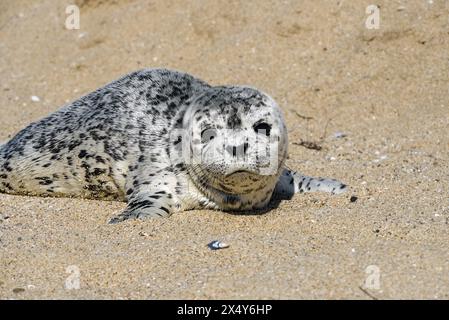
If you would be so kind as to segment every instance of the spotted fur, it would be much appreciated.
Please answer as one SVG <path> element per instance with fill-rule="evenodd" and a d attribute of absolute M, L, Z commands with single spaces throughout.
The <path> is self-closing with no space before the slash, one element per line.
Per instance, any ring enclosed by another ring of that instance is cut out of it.
<path fill-rule="evenodd" d="M 251 210 L 265 207 L 276 189 L 279 194 L 321 190 L 337 193 L 345 189 L 340 183 L 332 180 L 318 180 L 307 178 L 283 169 L 288 144 L 287 133 L 280 109 L 272 98 L 257 89 L 239 86 L 212 86 L 187 74 L 163 69 L 146 69 L 129 74 L 63 107 L 42 120 L 32 123 L 5 144 L 0 146 L 0 192 L 12 194 L 73 197 L 127 201 L 128 205 L 122 213 L 111 219 L 113 223 L 132 218 L 164 217 L 178 211 L 200 208 L 227 210 Z"/>
<path fill-rule="evenodd" d="M 296 172 L 284 169 L 282 174 L 279 178 L 278 182 L 275 189 L 276 194 L 283 198 L 288 198 L 292 197 L 295 193 L 318 192 L 325 192 L 333 194 L 341 194 L 347 190 L 347 186 L 344 184 L 334 179 L 320 178 L 316 178 L 302 175 Z"/>

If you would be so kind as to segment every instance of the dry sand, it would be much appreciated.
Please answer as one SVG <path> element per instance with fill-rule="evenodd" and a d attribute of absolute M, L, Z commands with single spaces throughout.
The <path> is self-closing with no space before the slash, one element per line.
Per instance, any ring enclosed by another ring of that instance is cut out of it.
<path fill-rule="evenodd" d="M 241 216 L 211 211 L 190 211 L 161 220 L 127 222 L 108 226 L 105 221 L 124 207 L 125 203 L 0 195 L 0 298 L 126 298 L 285 298 L 378 299 L 401 298 L 449 298 L 449 19 L 448 1 L 376 1 L 381 7 L 380 30 L 365 29 L 366 7 L 371 1 L 190 1 L 76 1 L 81 7 L 81 30 L 67 30 L 64 26 L 66 1 L 0 1 L 0 141 L 8 139 L 24 126 L 71 101 L 128 72 L 145 67 L 166 67 L 186 71 L 214 84 L 250 84 L 270 93 L 283 108 L 290 131 L 290 167 L 310 175 L 335 177 L 348 183 L 352 189 L 347 195 L 337 197 L 321 194 L 300 195 L 262 216 Z M 76 266 L 80 272 L 80 290 L 65 289 L 67 266 Z M 380 271 L 380 287 L 364 288 L 368 270 Z M 232 247 L 211 252 L 205 245 L 213 239 L 226 240 Z M 297 144 L 302 140 L 320 143 L 323 150 L 311 150 Z M 345 138 L 333 138 L 336 132 L 347 133 Z M 351 204 L 349 197 L 355 194 L 359 199 Z M 38 103 L 31 100 L 33 95 L 40 97 Z M 313 117 L 307 121 L 296 114 Z"/>

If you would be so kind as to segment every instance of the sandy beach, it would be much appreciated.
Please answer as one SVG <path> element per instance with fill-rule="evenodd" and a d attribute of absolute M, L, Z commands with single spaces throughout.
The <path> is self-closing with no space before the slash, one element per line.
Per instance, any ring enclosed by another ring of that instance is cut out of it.
<path fill-rule="evenodd" d="M 245 84 L 257 87 L 273 96 L 283 110 L 289 130 L 289 167 L 307 175 L 337 178 L 350 186 L 349 192 L 339 196 L 317 193 L 298 195 L 263 215 L 238 215 L 215 211 L 191 211 L 175 214 L 167 219 L 131 221 L 110 225 L 106 221 L 125 207 L 125 203 L 75 199 L 63 199 L 0 195 L 0 299 L 397 299 L 449 299 L 449 3 L 445 1 L 380 1 L 379 29 L 368 29 L 365 24 L 369 1 L 208 1 L 74 0 L 80 9 L 80 30 L 69 30 L 65 27 L 67 0 L 18 1 L 0 1 L 0 141 L 6 141 L 24 127 L 64 105 L 129 72 L 143 68 L 163 67 L 188 72 L 212 84 Z M 217 239 L 230 243 L 229 249 L 210 251 L 206 244 Z"/>

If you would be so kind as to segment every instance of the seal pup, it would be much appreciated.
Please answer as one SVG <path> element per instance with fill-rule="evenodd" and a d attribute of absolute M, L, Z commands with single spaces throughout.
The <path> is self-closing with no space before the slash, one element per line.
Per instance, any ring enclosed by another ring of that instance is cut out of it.
<path fill-rule="evenodd" d="M 298 192 L 324 191 L 337 194 L 346 190 L 346 185 L 335 180 L 308 177 L 284 168 L 288 147 L 287 129 L 280 109 L 274 100 L 264 92 L 248 86 L 212 86 L 188 74 L 164 69 L 146 69 L 131 73 L 65 106 L 41 120 L 30 124 L 0 148 L 0 191 L 9 194 L 67 197 L 127 201 L 127 208 L 109 222 L 114 223 L 133 218 L 164 217 L 178 211 L 205 208 L 228 211 L 248 211 L 265 208 L 273 197 L 287 198 Z"/>

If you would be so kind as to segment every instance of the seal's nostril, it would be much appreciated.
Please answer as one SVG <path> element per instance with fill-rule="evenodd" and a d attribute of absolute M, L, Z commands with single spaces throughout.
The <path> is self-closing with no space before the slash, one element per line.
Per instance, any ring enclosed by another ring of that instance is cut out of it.
<path fill-rule="evenodd" d="M 236 157 L 237 153 L 237 148 L 236 146 L 232 146 L 228 145 L 227 147 L 226 145 L 226 150 L 228 153 L 234 157 Z"/>
<path fill-rule="evenodd" d="M 248 143 L 244 143 L 244 144 L 237 146 L 227 146 L 226 148 L 227 152 L 233 156 L 234 157 L 240 157 L 246 154 L 249 144 Z"/>

